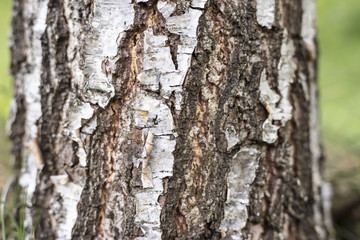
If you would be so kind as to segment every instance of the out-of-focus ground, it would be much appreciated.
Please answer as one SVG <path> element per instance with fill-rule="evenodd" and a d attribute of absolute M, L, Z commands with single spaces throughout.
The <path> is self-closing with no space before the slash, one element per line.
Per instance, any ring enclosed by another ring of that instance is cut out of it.
<path fill-rule="evenodd" d="M 334 192 L 333 199 L 334 224 L 337 231 L 337 239 L 355 240 L 360 238 L 360 0 L 318 0 L 318 33 L 320 49 L 319 70 L 320 112 L 323 142 L 326 150 L 326 178 L 332 183 Z M 9 65 L 10 57 L 7 43 L 11 12 L 11 0 L 0 0 L 0 7 L 0 190 L 12 172 L 9 154 L 9 146 L 5 132 L 5 124 L 8 114 L 8 108 L 12 91 L 9 73 Z"/>

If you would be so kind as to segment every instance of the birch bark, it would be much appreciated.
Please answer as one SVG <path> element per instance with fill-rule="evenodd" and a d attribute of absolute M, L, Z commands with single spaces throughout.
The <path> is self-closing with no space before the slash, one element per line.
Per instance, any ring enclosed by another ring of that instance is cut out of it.
<path fill-rule="evenodd" d="M 314 0 L 234 0 L 80 0 L 14 0 L 12 28 L 12 71 L 14 78 L 14 98 L 12 106 L 11 135 L 18 183 L 28 192 L 25 224 L 28 239 L 33 229 L 35 239 L 329 239 L 327 209 L 321 207 L 327 193 L 323 191 L 322 166 L 318 127 L 316 69 L 317 56 Z"/>

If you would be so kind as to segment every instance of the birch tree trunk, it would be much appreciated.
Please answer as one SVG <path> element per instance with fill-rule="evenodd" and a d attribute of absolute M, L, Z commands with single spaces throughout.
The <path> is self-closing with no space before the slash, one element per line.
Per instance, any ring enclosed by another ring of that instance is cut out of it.
<path fill-rule="evenodd" d="M 12 67 L 15 94 L 12 106 L 11 132 L 12 148 L 19 185 L 28 190 L 25 225 L 28 238 L 43 239 L 329 239 L 327 224 L 329 219 L 321 172 L 322 167 L 318 128 L 316 73 L 315 0 L 97 0 L 14 0 L 12 28 Z"/>

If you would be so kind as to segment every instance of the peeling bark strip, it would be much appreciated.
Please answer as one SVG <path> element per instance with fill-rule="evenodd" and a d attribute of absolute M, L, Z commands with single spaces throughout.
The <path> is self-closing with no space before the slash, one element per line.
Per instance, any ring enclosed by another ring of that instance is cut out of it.
<path fill-rule="evenodd" d="M 25 225 L 28 239 L 35 228 L 34 239 L 328 239 L 328 224 L 322 203 L 328 195 L 322 190 L 321 157 L 317 118 L 315 0 L 245 0 L 136 0 L 36 0 L 15 0 L 12 39 L 12 68 L 15 94 L 12 106 L 11 135 L 19 185 L 27 189 L 28 196 Z"/>

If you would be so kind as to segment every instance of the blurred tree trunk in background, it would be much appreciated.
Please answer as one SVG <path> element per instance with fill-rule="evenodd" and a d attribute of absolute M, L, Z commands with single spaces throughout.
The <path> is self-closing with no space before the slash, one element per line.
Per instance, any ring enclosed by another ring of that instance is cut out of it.
<path fill-rule="evenodd" d="M 12 148 L 19 184 L 27 190 L 28 205 L 25 223 L 27 235 L 34 231 L 35 239 L 295 239 L 328 239 L 328 205 L 321 175 L 322 165 L 318 130 L 316 74 L 315 9 L 314 0 L 231 0 L 181 0 L 177 1 L 137 0 L 14 0 L 12 28 L 12 68 L 15 95 L 12 107 L 11 132 Z"/>

